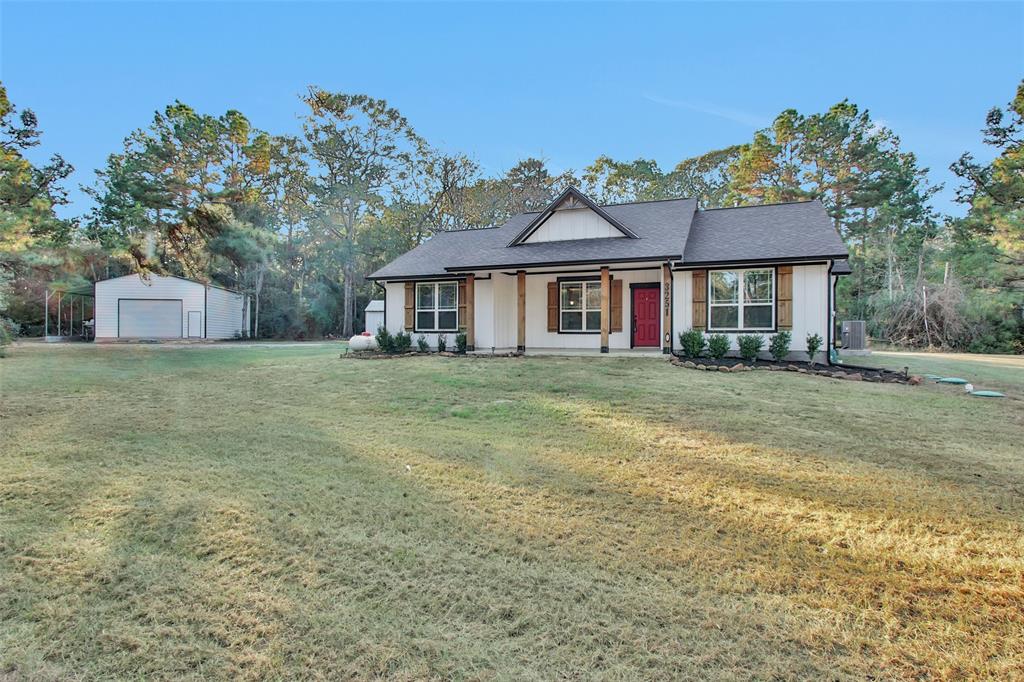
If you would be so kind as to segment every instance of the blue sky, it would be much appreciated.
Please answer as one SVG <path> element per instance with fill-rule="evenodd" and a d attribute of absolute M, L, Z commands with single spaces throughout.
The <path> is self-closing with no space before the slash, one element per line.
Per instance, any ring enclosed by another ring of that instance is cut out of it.
<path fill-rule="evenodd" d="M 946 188 L 935 203 L 941 211 L 962 212 L 951 202 L 955 181 L 946 168 L 965 150 L 990 158 L 979 138 L 987 109 L 1007 103 L 1024 71 L 1024 3 L 674 3 L 480 3 L 105 3 L 1 2 L 0 9 L 0 74 L 15 104 L 36 110 L 46 137 L 37 157 L 58 151 L 76 166 L 67 216 L 85 212 L 89 202 L 76 186 L 87 182 L 132 129 L 147 125 L 154 111 L 177 99 L 210 114 L 238 108 L 257 126 L 274 133 L 297 133 L 302 110 L 298 97 L 308 84 L 383 97 L 403 112 L 422 135 L 441 148 L 468 153 L 489 172 L 499 173 L 527 155 L 543 156 L 554 169 L 581 168 L 603 153 L 619 159 L 654 158 L 667 169 L 683 158 L 748 139 L 785 107 L 813 113 L 847 97 L 893 128 Z"/>

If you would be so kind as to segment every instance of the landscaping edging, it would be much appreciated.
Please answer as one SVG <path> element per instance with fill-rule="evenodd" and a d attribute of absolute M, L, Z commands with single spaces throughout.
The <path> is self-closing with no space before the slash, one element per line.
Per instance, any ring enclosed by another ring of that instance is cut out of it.
<path fill-rule="evenodd" d="M 674 355 L 669 362 L 675 366 L 704 371 L 712 371 L 734 373 L 759 370 L 764 371 L 788 371 L 815 376 L 854 381 L 864 381 L 878 383 L 894 383 L 917 385 L 922 382 L 921 377 L 879 368 L 852 367 L 839 365 L 812 365 L 806 362 L 794 362 L 780 363 L 772 361 L 758 360 L 751 363 L 735 358 L 727 358 L 720 360 L 709 358 L 682 358 Z"/>

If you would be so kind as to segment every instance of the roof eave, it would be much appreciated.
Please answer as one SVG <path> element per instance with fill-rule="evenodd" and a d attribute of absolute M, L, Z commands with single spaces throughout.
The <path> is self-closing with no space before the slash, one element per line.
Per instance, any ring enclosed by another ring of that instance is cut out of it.
<path fill-rule="evenodd" d="M 673 264 L 673 268 L 678 270 L 699 268 L 711 266 L 738 265 L 783 263 L 806 262 L 810 261 L 817 262 L 822 262 L 837 259 L 844 259 L 849 256 L 845 254 L 828 254 L 772 257 L 763 257 L 748 259 L 725 259 L 694 261 L 681 260 Z"/>

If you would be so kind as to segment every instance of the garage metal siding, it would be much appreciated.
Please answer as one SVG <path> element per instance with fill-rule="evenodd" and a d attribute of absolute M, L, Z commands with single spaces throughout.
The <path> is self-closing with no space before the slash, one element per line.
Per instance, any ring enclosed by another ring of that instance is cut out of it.
<path fill-rule="evenodd" d="M 184 330 L 186 317 L 189 311 L 204 311 L 204 284 L 177 278 L 157 275 L 150 275 L 147 282 L 138 275 L 126 276 L 97 282 L 95 286 L 95 330 L 97 340 L 118 338 L 118 299 L 141 299 L 174 300 L 180 301 L 182 320 L 179 328 Z"/>
<path fill-rule="evenodd" d="M 207 310 L 206 326 L 207 338 L 212 339 L 230 339 L 247 329 L 245 318 L 246 296 L 215 287 L 209 287 L 206 294 Z"/>
<path fill-rule="evenodd" d="M 182 301 L 166 299 L 118 299 L 118 336 L 122 338 L 167 339 L 183 337 L 182 318 Z"/>

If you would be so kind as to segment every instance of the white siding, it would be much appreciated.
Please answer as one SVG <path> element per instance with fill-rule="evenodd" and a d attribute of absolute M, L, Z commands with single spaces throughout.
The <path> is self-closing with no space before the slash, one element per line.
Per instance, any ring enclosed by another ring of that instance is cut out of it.
<path fill-rule="evenodd" d="M 624 236 L 619 230 L 589 208 L 558 210 L 546 221 L 527 239 L 525 243 L 544 242 L 594 238 L 620 238 Z"/>
<path fill-rule="evenodd" d="M 374 334 L 380 326 L 384 326 L 384 311 L 367 311 L 364 313 L 365 317 L 364 330 Z"/>
<path fill-rule="evenodd" d="M 389 332 L 393 334 L 403 330 L 404 320 L 404 282 L 387 282 L 385 285 L 385 325 Z"/>
<path fill-rule="evenodd" d="M 517 335 L 517 285 L 515 277 L 496 272 L 492 276 L 492 283 L 494 306 L 494 340 L 493 345 L 496 350 L 515 350 Z"/>
<path fill-rule="evenodd" d="M 816 333 L 825 339 L 827 330 L 828 282 L 827 265 L 821 265 L 794 265 L 793 270 L 793 321 L 791 350 L 800 354 L 795 358 L 806 359 L 806 335 Z M 678 348 L 678 333 L 692 328 L 692 273 L 687 271 L 675 273 L 674 289 L 675 293 L 673 317 L 673 347 Z M 726 334 L 731 338 L 733 350 L 738 350 L 736 339 L 737 334 Z M 766 350 L 771 333 L 764 333 Z M 823 353 L 819 353 L 819 360 L 823 360 Z"/>
<path fill-rule="evenodd" d="M 793 266 L 793 310 L 792 349 L 803 352 L 806 358 L 806 338 L 809 334 L 818 333 L 824 341 L 827 337 L 828 304 L 830 292 L 828 265 Z M 824 361 L 823 352 L 818 359 Z"/>
<path fill-rule="evenodd" d="M 673 305 L 672 318 L 673 322 L 672 347 L 676 350 L 680 349 L 678 333 L 692 329 L 692 273 L 688 271 L 673 272 Z"/>
<path fill-rule="evenodd" d="M 474 307 L 475 313 L 475 349 L 480 350 L 488 350 L 494 346 L 494 320 L 493 279 L 477 279 L 475 283 Z"/>
<path fill-rule="evenodd" d="M 247 296 L 215 287 L 207 287 L 207 305 L 205 326 L 207 339 L 229 339 L 248 331 L 246 323 L 246 312 Z"/>
<path fill-rule="evenodd" d="M 146 281 L 138 275 L 129 275 L 122 277 L 97 282 L 95 286 L 95 331 L 97 340 L 118 339 L 118 299 L 129 299 L 178 300 L 182 302 L 182 334 L 184 334 L 185 322 L 189 311 L 204 311 L 204 286 L 200 283 L 157 275 L 150 275 Z"/>

